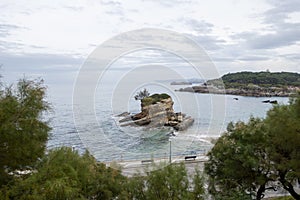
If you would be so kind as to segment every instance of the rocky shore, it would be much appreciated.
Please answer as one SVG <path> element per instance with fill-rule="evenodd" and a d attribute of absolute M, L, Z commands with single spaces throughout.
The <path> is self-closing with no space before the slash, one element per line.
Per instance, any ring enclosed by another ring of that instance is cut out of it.
<path fill-rule="evenodd" d="M 194 123 L 194 119 L 191 117 L 184 114 L 180 112 L 176 113 L 174 112 L 173 107 L 174 102 L 170 96 L 166 94 L 156 94 L 141 100 L 141 112 L 137 114 L 132 115 L 126 112 L 119 115 L 122 119 L 119 122 L 121 126 L 144 126 L 148 128 L 153 128 L 166 126 L 173 127 L 174 130 L 181 131 L 185 130 L 189 127 Z"/>
<path fill-rule="evenodd" d="M 222 94 L 237 95 L 242 96 L 263 97 L 288 97 L 294 94 L 298 92 L 296 91 L 300 91 L 300 88 L 294 87 L 283 88 L 277 87 L 263 87 L 255 86 L 240 88 L 235 88 L 221 89 L 217 87 L 211 85 L 207 85 L 203 84 L 204 85 L 195 86 L 191 87 L 181 88 L 180 89 L 175 91 L 184 92 L 203 93 Z"/>

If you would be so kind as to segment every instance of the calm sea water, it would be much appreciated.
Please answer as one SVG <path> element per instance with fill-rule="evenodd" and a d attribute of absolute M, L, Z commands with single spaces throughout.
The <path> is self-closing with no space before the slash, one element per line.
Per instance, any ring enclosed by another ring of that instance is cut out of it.
<path fill-rule="evenodd" d="M 204 77 L 191 65 L 179 57 L 167 53 L 159 54 L 147 50 L 142 52 L 132 53 L 128 56 L 121 57 L 109 66 L 109 70 L 104 70 L 104 74 L 95 89 L 95 105 L 88 105 L 94 109 L 86 109 L 84 105 L 73 105 L 72 96 L 75 82 L 80 70 L 80 62 L 75 66 L 61 66 L 57 65 L 50 67 L 32 67 L 27 70 L 26 77 L 31 78 L 43 77 L 48 88 L 48 100 L 52 105 L 54 111 L 47 115 L 51 120 L 52 132 L 47 145 L 49 149 L 61 146 L 70 146 L 83 153 L 87 149 L 100 161 L 142 159 L 153 157 L 167 157 L 169 153 L 170 143 L 173 156 L 188 154 L 192 151 L 202 153 L 211 148 L 210 138 L 220 136 L 230 121 L 236 122 L 240 120 L 247 121 L 251 115 L 255 117 L 264 117 L 272 105 L 262 103 L 266 98 L 245 97 L 237 96 L 238 100 L 234 100 L 235 96 L 185 93 L 175 92 L 175 90 L 185 86 L 171 86 L 170 83 L 174 80 L 186 80 L 190 78 L 203 79 L 208 79 L 217 77 Z M 178 132 L 176 136 L 171 138 L 165 135 L 172 131 L 168 129 L 148 129 L 132 127 L 120 127 L 116 115 L 126 111 L 136 114 L 140 109 L 140 102 L 134 100 L 134 95 L 143 88 L 147 88 L 152 94 L 165 92 L 172 96 L 175 111 L 185 113 L 195 118 L 195 123 L 186 131 Z M 6 67 L 3 71 L 4 82 L 15 83 L 17 78 L 23 77 L 23 72 L 12 67 Z M 277 100 L 281 103 L 287 103 L 289 98 L 271 98 Z M 75 124 L 74 112 L 82 111 Z M 209 68 L 204 64 L 200 71 L 206 72 Z M 74 111 L 72 106 L 77 107 Z"/>
<path fill-rule="evenodd" d="M 65 79 L 62 75 L 58 78 L 47 73 L 45 78 L 49 84 L 49 100 L 53 105 L 54 111 L 51 116 L 52 134 L 48 144 L 48 149 L 60 146 L 72 146 L 82 153 L 86 148 L 100 161 L 144 159 L 151 158 L 167 158 L 171 145 L 172 156 L 178 156 L 188 154 L 192 151 L 203 153 L 211 148 L 210 138 L 220 136 L 230 121 L 247 121 L 251 115 L 255 117 L 264 117 L 272 105 L 261 103 L 267 98 L 243 97 L 238 97 L 221 95 L 184 93 L 174 91 L 185 86 L 171 86 L 170 83 L 174 80 L 186 80 L 190 78 L 207 79 L 212 77 L 202 77 L 199 70 L 204 72 L 210 69 L 204 64 L 198 71 L 192 66 L 185 62 L 180 58 L 173 55 L 157 54 L 143 52 L 141 56 L 138 53 L 122 57 L 103 70 L 96 85 L 86 86 L 91 82 L 90 78 L 99 70 L 99 65 L 94 65 L 91 61 L 92 70 L 78 72 L 78 76 L 85 74 L 83 81 L 77 88 L 84 88 L 78 96 L 83 101 L 72 101 L 72 94 L 76 73 L 66 73 Z M 140 127 L 120 127 L 116 116 L 123 112 L 138 113 L 140 109 L 140 102 L 134 100 L 134 95 L 146 87 L 150 93 L 165 93 L 170 94 L 174 102 L 174 110 L 192 116 L 195 120 L 194 125 L 185 131 L 176 133 L 175 138 L 166 136 L 171 130 L 167 128 L 157 129 L 148 129 Z M 81 102 L 94 98 L 94 105 L 81 105 Z M 289 98 L 271 98 L 277 100 L 281 103 L 287 103 Z M 90 88 L 94 93 L 92 97 L 87 97 L 85 89 L 90 92 Z"/>
<path fill-rule="evenodd" d="M 210 138 L 219 136 L 226 128 L 227 124 L 231 121 L 235 122 L 240 121 L 247 121 L 250 116 L 259 117 L 265 117 L 266 113 L 273 105 L 262 103 L 263 100 L 272 99 L 284 104 L 288 103 L 288 98 L 265 98 L 247 97 L 226 95 L 200 94 L 174 92 L 175 86 L 171 91 L 156 85 L 149 85 L 148 88 L 151 93 L 158 92 L 169 92 L 174 100 L 174 107 L 175 111 L 181 111 L 191 116 L 195 119 L 195 123 L 188 130 L 176 133 L 175 137 L 168 137 L 167 135 L 171 130 L 167 128 L 157 129 L 148 129 L 133 127 L 120 127 L 118 123 L 119 118 L 115 115 L 127 111 L 134 113 L 139 112 L 140 107 L 139 102 L 134 100 L 133 96 L 130 96 L 126 106 L 114 108 L 113 102 L 113 92 L 108 85 L 98 89 L 95 98 L 95 108 L 94 113 L 84 112 L 79 124 L 75 125 L 73 114 L 73 110 L 72 103 L 62 102 L 58 100 L 53 102 L 54 111 L 51 115 L 51 124 L 53 128 L 48 145 L 49 149 L 61 146 L 71 146 L 81 152 L 87 149 L 100 161 L 123 160 L 145 159 L 153 157 L 156 158 L 166 158 L 169 154 L 171 139 L 172 151 L 172 155 L 177 156 L 189 154 L 192 150 L 198 153 L 203 153 L 211 148 Z M 184 101 L 184 99 L 193 99 L 197 104 L 190 104 L 190 101 Z M 95 118 L 98 123 L 91 123 L 91 121 Z M 238 100 L 233 99 L 238 97 Z"/>

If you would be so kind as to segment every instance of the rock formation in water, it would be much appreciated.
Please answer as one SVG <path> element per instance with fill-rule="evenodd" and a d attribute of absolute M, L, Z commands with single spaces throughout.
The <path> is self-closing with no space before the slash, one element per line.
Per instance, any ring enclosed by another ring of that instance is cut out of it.
<path fill-rule="evenodd" d="M 176 130 L 180 131 L 185 130 L 193 124 L 194 120 L 193 118 L 182 113 L 175 113 L 173 109 L 173 105 L 174 103 L 169 95 L 165 94 L 155 94 L 141 100 L 141 112 L 132 116 L 128 113 L 123 113 L 118 116 L 123 117 L 120 121 L 121 126 L 145 126 L 150 128 L 168 126 L 172 127 Z"/>

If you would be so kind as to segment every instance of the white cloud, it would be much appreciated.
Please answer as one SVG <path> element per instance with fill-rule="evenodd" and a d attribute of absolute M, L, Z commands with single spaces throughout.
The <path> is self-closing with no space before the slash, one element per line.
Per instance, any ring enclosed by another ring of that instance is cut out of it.
<path fill-rule="evenodd" d="M 279 70 L 282 65 L 289 67 L 283 68 L 299 72 L 298 63 L 300 59 L 296 56 L 300 49 L 299 44 L 299 20 L 300 5 L 298 0 L 281 1 L 277 0 L 268 0 L 238 1 L 234 0 L 224 1 L 213 0 L 209 1 L 179 0 L 174 1 L 142 0 L 125 1 L 115 0 L 103 0 L 73 1 L 69 0 L 29 1 L 16 1 L 12 2 L 7 0 L 0 3 L 0 42 L 1 46 L 0 51 L 6 54 L 27 56 L 56 55 L 70 55 L 70 62 L 74 64 L 71 60 L 79 57 L 84 58 L 105 40 L 123 32 L 141 28 L 163 28 L 183 33 L 192 38 L 205 49 L 222 72 L 245 70 L 246 65 L 252 70 L 259 70 L 265 65 L 271 70 Z M 42 56 L 41 60 L 50 66 L 54 64 Z M 12 65 L 15 61 L 6 60 L 6 67 Z"/>

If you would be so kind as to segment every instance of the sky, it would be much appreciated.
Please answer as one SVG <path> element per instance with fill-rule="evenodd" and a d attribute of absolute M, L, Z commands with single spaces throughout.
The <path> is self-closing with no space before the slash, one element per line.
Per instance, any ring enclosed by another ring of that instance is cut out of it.
<path fill-rule="evenodd" d="M 195 0 L 90 0 L 44 0 L 40 1 L 10 0 L 0 0 L 0 62 L 2 66 L 0 72 L 6 79 L 13 80 L 24 76 L 35 77 L 45 77 L 49 84 L 58 84 L 56 80 L 60 80 L 59 84 L 74 82 L 79 69 L 91 52 L 104 42 L 117 35 L 125 32 L 143 28 L 154 28 L 170 30 L 183 34 L 197 42 L 206 52 L 221 74 L 240 71 L 283 71 L 300 72 L 299 62 L 300 58 L 300 0 L 228 0 L 224 1 L 214 0 L 207 1 Z"/>

